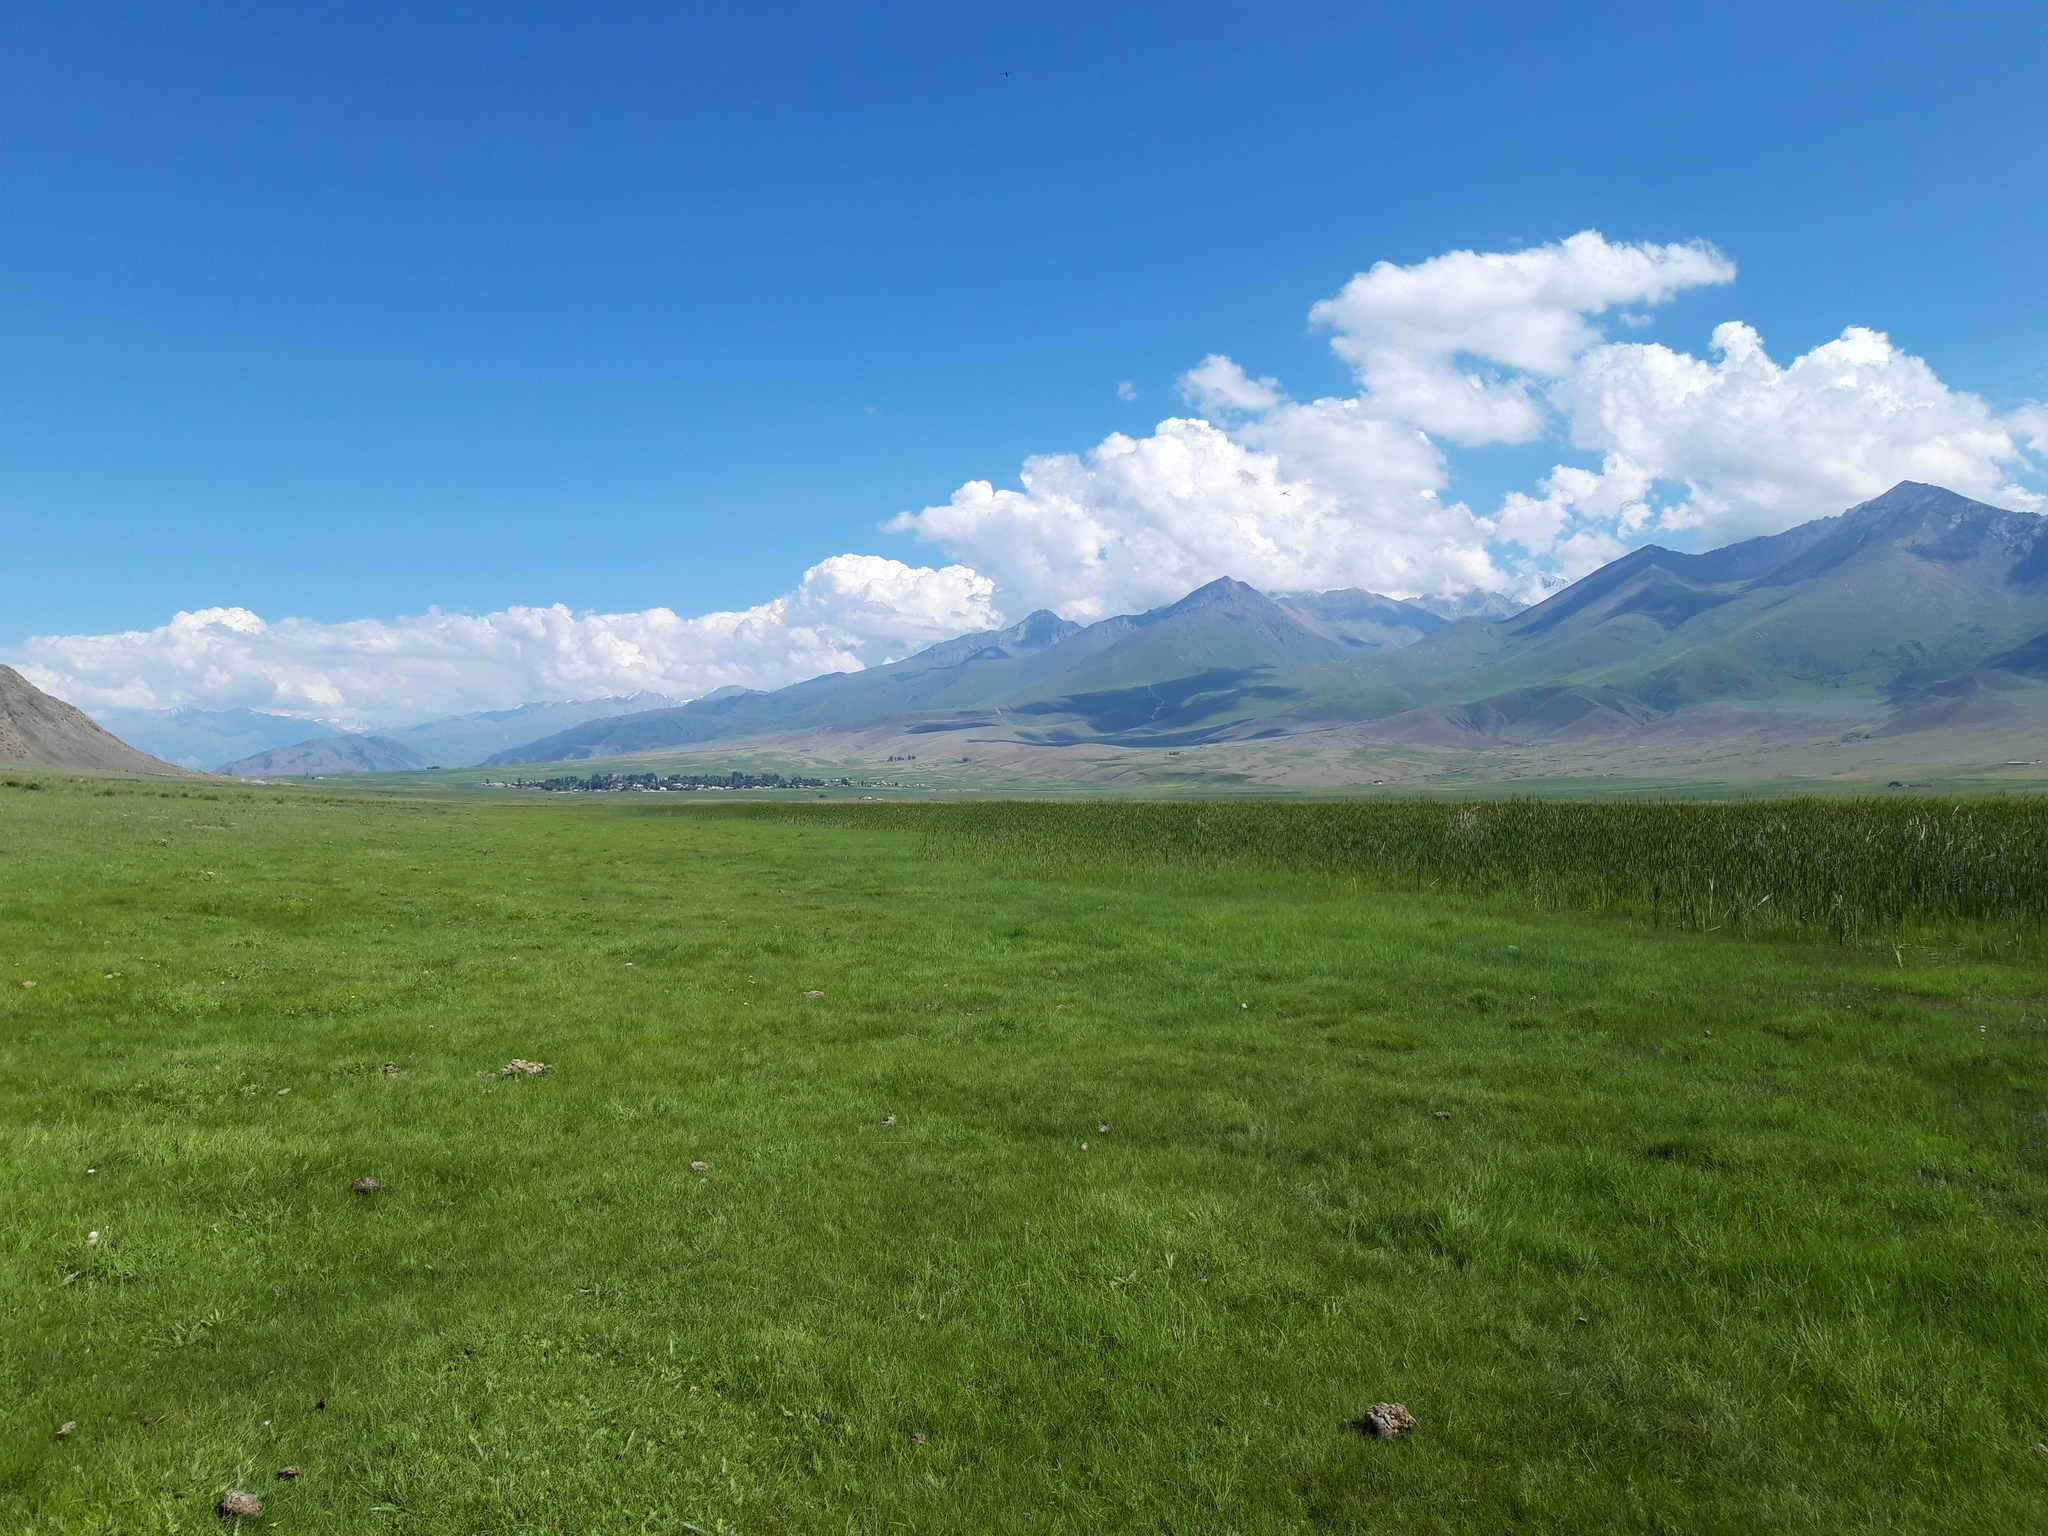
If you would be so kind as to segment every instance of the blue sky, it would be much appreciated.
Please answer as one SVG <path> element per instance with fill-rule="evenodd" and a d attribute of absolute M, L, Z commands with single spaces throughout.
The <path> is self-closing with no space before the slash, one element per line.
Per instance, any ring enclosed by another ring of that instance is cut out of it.
<path fill-rule="evenodd" d="M 142 629 L 212 606 L 322 623 L 560 603 L 575 611 L 743 609 L 792 591 L 803 571 L 844 552 L 981 569 L 991 542 L 876 530 L 979 479 L 1012 488 L 1028 455 L 1075 453 L 1195 409 L 1177 381 L 1213 353 L 1307 401 L 1362 389 L 1309 311 L 1377 261 L 1409 267 L 1459 249 L 1512 254 L 1594 228 L 1615 244 L 1709 242 L 1737 272 L 1636 307 L 1650 323 L 1605 332 L 1703 357 L 1716 323 L 1746 321 L 1780 364 L 1863 325 L 2000 413 L 2048 395 L 2048 131 L 2038 105 L 2048 46 L 2039 6 L 802 5 L 414 4 L 0 6 L 0 509 L 12 570 L 0 641 Z M 1484 516 L 1559 463 L 1598 467 L 1602 449 L 1562 418 L 1540 440 L 1442 445 L 1450 499 Z M 1750 527 L 1677 517 L 1671 541 Z M 2039 490 L 2035 464 L 1997 472 Z"/>

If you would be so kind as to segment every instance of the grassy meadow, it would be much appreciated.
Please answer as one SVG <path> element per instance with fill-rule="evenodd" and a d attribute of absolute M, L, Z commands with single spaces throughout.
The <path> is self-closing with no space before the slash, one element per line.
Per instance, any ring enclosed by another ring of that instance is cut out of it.
<path fill-rule="evenodd" d="M 701 805 L 622 795 L 471 799 L 51 780 L 0 788 L 0 1297 L 0 1532 L 132 1533 L 218 1530 L 224 1489 L 262 1496 L 246 1529 L 338 1533 L 1159 1533 L 2036 1532 L 2048 1526 L 2048 974 L 2042 940 L 2044 806 L 1648 807 L 1339 807 Z M 1419 1427 L 1391 1442 L 1359 1433 L 1366 1409 L 1404 1402 Z"/>

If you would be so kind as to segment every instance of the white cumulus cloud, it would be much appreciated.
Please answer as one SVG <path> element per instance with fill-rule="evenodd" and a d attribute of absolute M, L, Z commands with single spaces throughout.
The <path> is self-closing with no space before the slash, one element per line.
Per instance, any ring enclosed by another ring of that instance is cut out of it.
<path fill-rule="evenodd" d="M 1773 361 L 1756 331 L 1743 323 L 1727 321 L 1711 333 L 1712 362 L 1654 344 L 1622 343 L 1591 348 L 1562 373 L 1549 392 L 1578 446 L 1603 451 L 1603 471 L 1591 480 L 1547 483 L 1545 499 L 1570 502 L 1580 522 L 1588 510 L 1596 523 L 1611 516 L 1599 499 L 1642 507 L 1621 531 L 1632 532 L 1650 523 L 1649 482 L 1662 480 L 1682 489 L 1654 513 L 1656 526 L 1667 531 L 1694 529 L 1710 545 L 1773 532 L 1869 498 L 1904 479 L 1934 483 L 1984 501 L 2026 509 L 2043 500 L 2013 478 L 2037 429 L 2031 412 L 2002 416 L 1978 396 L 1949 388 L 1925 361 L 1896 348 L 1884 334 L 1856 326 L 1782 366 Z"/>
<path fill-rule="evenodd" d="M 846 554 L 813 565 L 793 591 L 750 609 L 682 617 L 666 607 L 621 614 L 573 613 L 565 607 L 517 607 L 478 616 L 442 613 L 328 624 L 289 618 L 271 623 L 244 608 L 218 608 L 180 614 L 158 629 L 103 635 L 36 636 L 14 649 L 13 662 L 35 684 L 88 710 L 250 707 L 358 726 L 393 725 L 537 700 L 595 698 L 646 690 L 689 698 L 728 684 L 771 688 L 827 672 L 856 670 L 911 653 L 937 641 L 1000 624 L 991 580 L 956 564 L 937 570 L 870 555 Z"/>
<path fill-rule="evenodd" d="M 1731 282 L 1735 264 L 1708 244 L 1618 244 L 1587 230 L 1557 243 L 1510 253 L 1453 251 L 1407 267 L 1380 262 L 1310 311 L 1359 380 L 1358 394 L 1296 402 L 1275 377 L 1254 377 L 1230 357 L 1210 353 L 1180 380 L 1200 418 L 1162 421 L 1149 438 L 1113 435 L 1089 452 L 1028 459 L 1017 491 L 969 481 L 946 504 L 900 514 L 884 528 L 911 534 L 992 575 L 1007 607 L 1049 606 L 1083 619 L 1158 603 L 1226 573 L 1270 589 L 1361 585 L 1401 597 L 1506 591 L 1531 599 L 1657 536 L 1714 546 L 1835 513 L 1904 479 L 1927 480 L 1994 503 L 2025 508 L 2042 500 L 2024 483 L 2048 441 L 2048 412 L 2034 406 L 2002 415 L 1979 397 L 1949 388 L 1927 364 L 1861 326 L 1781 367 L 1749 327 L 1732 321 L 1713 331 L 1710 361 L 1658 344 L 1609 339 L 1604 322 L 1635 330 L 1679 291 Z M 1539 485 L 1482 514 L 1450 498 L 1456 448 L 1548 439 L 1601 457 L 1598 469 L 1561 462 Z"/>
<path fill-rule="evenodd" d="M 1261 413 L 1274 409 L 1287 399 L 1276 378 L 1251 379 L 1237 363 L 1224 355 L 1211 353 L 1180 379 L 1181 393 L 1198 409 L 1220 418 L 1246 413 Z"/>
<path fill-rule="evenodd" d="M 1545 413 L 1531 392 L 1536 381 L 1564 374 L 1578 356 L 1605 339 L 1589 318 L 1625 304 L 1662 304 L 1684 288 L 1732 282 L 1735 265 L 1707 245 L 1612 244 L 1592 230 L 1554 244 L 1506 254 L 1453 251 L 1405 268 L 1385 261 L 1352 278 L 1336 296 L 1313 306 L 1311 320 L 1336 330 L 1332 349 L 1353 366 L 1375 410 L 1463 445 L 1534 440 L 1545 428 Z"/>

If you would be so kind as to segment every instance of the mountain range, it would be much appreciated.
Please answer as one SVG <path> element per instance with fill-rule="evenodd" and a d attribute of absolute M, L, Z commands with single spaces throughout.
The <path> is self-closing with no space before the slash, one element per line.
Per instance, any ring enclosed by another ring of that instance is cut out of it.
<path fill-rule="evenodd" d="M 2005 715 L 1993 695 L 2027 693 L 2048 620 L 2048 544 L 2042 517 L 1994 508 L 1937 487 L 1908 482 L 1841 515 L 1699 555 L 1651 546 L 1632 552 L 1505 623 L 1455 625 L 1402 651 L 1339 670 L 1291 677 L 1305 716 L 1375 721 L 1381 734 L 1460 745 L 1474 736 L 1500 739 L 1629 729 L 1713 705 L 1882 706 L 1892 733 Z M 1970 697 L 1977 705 L 1937 704 Z"/>
<path fill-rule="evenodd" d="M 1313 662 L 1405 646 L 1448 627 L 1448 622 L 1419 607 L 1358 590 L 1289 595 L 1276 600 L 1225 577 L 1169 606 L 1084 627 L 1041 609 L 1010 628 L 959 637 L 899 662 L 849 674 L 830 674 L 772 692 L 727 690 L 676 708 L 589 722 L 489 759 L 491 765 L 573 760 L 906 715 L 929 717 L 924 730 L 967 728 L 998 707 L 1039 708 L 1047 701 L 1081 693 L 1162 687 L 1174 694 L 1194 689 L 1205 699 L 1218 692 L 1253 687 L 1268 674 Z"/>
<path fill-rule="evenodd" d="M 1081 627 L 1042 611 L 1005 630 L 963 637 L 886 667 L 819 678 L 768 693 L 731 691 L 675 708 L 589 721 L 491 758 L 499 766 L 690 752 L 742 741 L 764 748 L 906 756 L 949 738 L 981 762 L 995 749 L 1194 748 L 1232 743 L 1318 740 L 1354 751 L 1480 752 L 1545 747 L 1558 762 L 1604 757 L 1669 764 L 1688 754 L 1868 741 L 1939 730 L 1974 730 L 1986 755 L 2027 749 L 2048 718 L 2048 544 L 2042 517 L 1995 508 L 1938 487 L 1908 482 L 1843 514 L 1699 555 L 1646 546 L 1514 615 L 1449 621 L 1416 606 L 1362 592 L 1267 595 L 1225 577 L 1164 608 Z"/>
<path fill-rule="evenodd" d="M 1393 781 L 1454 774 L 1493 779 L 1605 773 L 1882 774 L 1888 764 L 1951 762 L 2030 768 L 2048 731 L 2048 537 L 2042 517 L 1991 507 L 1935 486 L 1907 482 L 1842 514 L 1702 554 L 1642 547 L 1520 612 L 1495 601 L 1444 611 L 1359 590 L 1268 594 L 1223 577 L 1162 608 L 1082 626 L 1043 609 L 1004 629 L 961 636 L 894 663 L 763 692 L 729 687 L 684 704 L 656 695 L 526 706 L 385 731 L 272 741 L 219 771 L 262 776 L 625 759 L 716 766 L 732 757 L 843 766 L 905 759 L 1030 768 L 1041 780 L 1166 781 L 1198 772 L 1252 783 Z M 166 713 L 134 736 L 145 745 L 304 731 L 305 723 L 248 711 Z"/>
<path fill-rule="evenodd" d="M 306 719 L 246 710 L 103 711 L 102 722 L 131 742 L 190 768 L 223 763 L 216 771 L 238 776 L 285 776 L 475 765 L 491 754 L 589 719 L 675 705 L 680 701 L 658 694 L 644 692 L 585 701 L 530 703 L 509 709 L 458 715 L 372 734 L 330 731 L 308 737 Z"/>

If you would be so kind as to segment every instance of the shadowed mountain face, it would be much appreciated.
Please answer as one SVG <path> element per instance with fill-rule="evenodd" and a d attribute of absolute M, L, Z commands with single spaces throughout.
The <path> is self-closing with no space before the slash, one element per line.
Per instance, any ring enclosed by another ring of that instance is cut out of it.
<path fill-rule="evenodd" d="M 1991 660 L 1987 667 L 2025 676 L 2048 677 L 2048 632 L 2034 637 L 2023 644 Z"/>
<path fill-rule="evenodd" d="M 118 739 L 73 706 L 38 689 L 10 667 L 0 666 L 0 767 L 19 764 L 153 774 L 180 774 L 181 769 L 141 752 Z"/>
<path fill-rule="evenodd" d="M 1448 626 L 1452 621 L 1422 606 L 1354 588 L 1315 593 L 1275 594 L 1274 602 L 1285 613 L 1313 631 L 1363 651 L 1398 650 Z"/>

